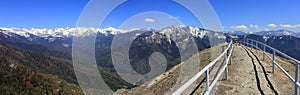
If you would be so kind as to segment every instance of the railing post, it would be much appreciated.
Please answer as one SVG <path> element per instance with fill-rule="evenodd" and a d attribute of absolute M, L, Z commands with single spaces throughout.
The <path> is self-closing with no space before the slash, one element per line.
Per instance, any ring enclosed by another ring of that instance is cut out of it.
<path fill-rule="evenodd" d="M 225 70 L 226 80 L 228 80 L 228 72 L 227 61 L 228 55 L 228 51 L 224 51 L 226 52 L 224 56 L 224 66 L 226 66 L 225 68 L 226 72 Z"/>
<path fill-rule="evenodd" d="M 209 70 L 206 70 L 206 92 L 210 93 L 209 92 Z"/>
<path fill-rule="evenodd" d="M 274 75 L 275 71 L 275 67 L 274 69 L 275 65 L 275 53 L 276 55 L 275 50 L 273 50 L 273 54 L 272 67 L 272 72 Z"/>
<path fill-rule="evenodd" d="M 226 80 L 228 80 L 228 67 L 227 64 L 225 70 L 226 68 Z"/>
<path fill-rule="evenodd" d="M 258 44 L 257 43 L 259 42 L 256 42 L 256 46 L 255 50 L 256 48 L 256 52 L 258 55 Z"/>
<path fill-rule="evenodd" d="M 252 47 L 251 46 L 252 41 L 250 39 L 249 42 L 248 46 L 249 45 L 248 47 Z"/>
<path fill-rule="evenodd" d="M 252 49 L 255 49 L 255 45 L 253 40 L 252 43 Z"/>
<path fill-rule="evenodd" d="M 249 40 L 249 46 L 247 46 L 251 48 L 251 44 L 252 42 L 253 41 Z"/>
<path fill-rule="evenodd" d="M 296 68 L 295 75 L 295 93 L 293 94 L 298 95 L 299 92 L 297 84 L 299 81 L 299 63 L 295 62 L 296 63 L 295 68 L 296 66 L 295 70 Z"/>
<path fill-rule="evenodd" d="M 246 47 L 250 46 L 249 45 L 249 40 L 246 40 Z"/>
<path fill-rule="evenodd" d="M 234 52 L 234 48 L 235 47 L 231 46 L 231 52 L 232 50 L 230 58 L 230 64 L 232 64 L 232 59 Z"/>
<path fill-rule="evenodd" d="M 250 45 L 250 41 L 248 39 L 247 41 L 247 47 L 251 46 Z"/>
<path fill-rule="evenodd" d="M 265 60 L 266 54 L 265 56 L 266 51 L 264 50 L 266 50 L 266 46 L 264 44 L 263 47 L 263 61 L 265 61 Z"/>
<path fill-rule="evenodd" d="M 248 45 L 248 41 L 246 39 L 245 44 L 246 48 Z"/>

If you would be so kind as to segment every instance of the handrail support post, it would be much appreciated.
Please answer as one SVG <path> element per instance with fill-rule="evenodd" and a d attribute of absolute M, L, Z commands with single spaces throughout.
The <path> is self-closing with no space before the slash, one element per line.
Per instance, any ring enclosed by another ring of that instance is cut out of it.
<path fill-rule="evenodd" d="M 209 70 L 206 70 L 206 92 L 210 93 L 209 92 Z"/>
<path fill-rule="evenodd" d="M 232 45 L 231 49 L 231 53 L 230 60 L 230 66 L 232 64 L 232 60 L 233 56 L 234 52 L 233 54 L 234 50 L 234 47 Z"/>
<path fill-rule="evenodd" d="M 225 69 L 226 71 L 225 72 L 226 80 L 228 80 L 228 70 L 227 63 L 228 55 L 228 51 L 224 51 L 226 52 L 224 56 L 224 66 L 226 66 Z"/>
<path fill-rule="evenodd" d="M 250 47 L 250 40 L 247 40 L 247 48 Z"/>
<path fill-rule="evenodd" d="M 258 42 L 256 42 L 256 49 L 255 47 L 256 51 L 256 54 L 258 54 Z"/>
<path fill-rule="evenodd" d="M 299 81 L 299 63 L 295 62 L 296 63 L 295 68 L 296 69 L 295 74 L 295 93 L 293 94 L 298 95 L 299 91 L 297 84 Z"/>
<path fill-rule="evenodd" d="M 266 51 L 266 47 L 267 46 L 263 45 L 263 61 L 265 61 L 265 60 L 266 54 L 265 56 Z"/>
<path fill-rule="evenodd" d="M 251 46 L 252 48 L 252 40 L 248 40 L 250 41 L 249 46 L 252 51 Z"/>
<path fill-rule="evenodd" d="M 247 48 L 248 44 L 248 40 L 245 41 L 245 45 Z"/>
<path fill-rule="evenodd" d="M 273 49 L 273 54 L 272 67 L 272 72 L 274 75 L 275 71 L 275 54 L 276 54 L 274 50 Z"/>
<path fill-rule="evenodd" d="M 251 42 L 252 42 L 251 45 L 252 48 L 250 49 L 253 50 L 255 48 L 253 39 Z"/>
<path fill-rule="evenodd" d="M 225 74 L 226 76 L 226 80 L 228 80 L 228 66 L 226 65 L 225 71 L 226 69 Z"/>

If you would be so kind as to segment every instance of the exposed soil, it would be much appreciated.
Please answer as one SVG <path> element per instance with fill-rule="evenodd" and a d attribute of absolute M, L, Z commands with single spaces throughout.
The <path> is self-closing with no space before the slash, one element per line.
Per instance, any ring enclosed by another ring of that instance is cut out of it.
<path fill-rule="evenodd" d="M 218 82 L 212 94 L 221 95 L 256 95 L 260 94 L 275 95 L 293 95 L 294 93 L 294 85 L 276 66 L 275 70 L 275 72 L 273 75 L 272 70 L 272 62 L 266 58 L 265 62 L 262 58 L 263 53 L 259 51 L 258 50 L 256 54 L 256 50 L 248 47 L 244 47 L 237 45 L 236 45 L 234 53 L 235 53 L 233 61 L 233 63 L 229 68 L 229 80 L 225 81 L 222 81 Z M 289 61 L 284 59 L 277 56 L 275 59 L 277 59 L 276 61 L 283 67 L 293 75 L 295 66 Z M 228 89 L 228 88 L 232 88 L 233 89 Z"/>

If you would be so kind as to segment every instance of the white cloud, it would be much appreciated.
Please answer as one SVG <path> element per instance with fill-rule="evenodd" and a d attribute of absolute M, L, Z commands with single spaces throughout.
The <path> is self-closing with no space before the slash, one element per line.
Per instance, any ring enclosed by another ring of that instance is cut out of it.
<path fill-rule="evenodd" d="M 266 28 L 264 28 L 264 31 L 270 31 L 270 29 Z"/>
<path fill-rule="evenodd" d="M 285 28 L 296 28 L 297 26 L 298 25 L 293 25 L 285 24 L 281 24 L 280 27 Z"/>
<path fill-rule="evenodd" d="M 227 28 L 223 26 L 220 28 L 224 29 Z"/>
<path fill-rule="evenodd" d="M 156 22 L 155 21 L 155 20 L 151 18 L 147 18 L 146 17 L 145 22 L 150 23 Z"/>
<path fill-rule="evenodd" d="M 268 27 L 272 28 L 276 28 L 278 26 L 275 24 L 269 24 Z"/>
<path fill-rule="evenodd" d="M 241 26 L 232 26 L 229 28 L 236 29 L 248 30 L 248 27 L 244 25 L 239 25 Z"/>
<path fill-rule="evenodd" d="M 169 16 L 168 19 L 179 19 L 181 17 L 175 16 Z"/>
<path fill-rule="evenodd" d="M 296 28 L 300 28 L 300 24 L 297 24 L 293 26 Z"/>
<path fill-rule="evenodd" d="M 292 31 L 300 31 L 300 24 L 271 24 L 273 23 L 269 24 L 266 26 L 261 26 L 254 24 L 247 25 L 243 24 L 245 25 L 231 26 L 226 29 L 230 28 L 231 30 L 235 30 L 250 31 L 267 31 L 279 29 L 287 30 Z"/>
<path fill-rule="evenodd" d="M 260 27 L 257 25 L 252 25 L 251 23 L 250 27 L 255 29 L 259 29 Z"/>

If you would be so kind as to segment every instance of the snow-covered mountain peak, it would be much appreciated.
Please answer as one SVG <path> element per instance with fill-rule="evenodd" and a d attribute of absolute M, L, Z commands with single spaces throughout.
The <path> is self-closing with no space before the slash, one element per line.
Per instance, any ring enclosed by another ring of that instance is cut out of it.
<path fill-rule="evenodd" d="M 196 36 L 202 38 L 206 35 L 207 35 L 208 31 L 209 33 L 210 31 L 196 27 L 190 26 L 169 26 L 169 27 L 162 29 L 161 28 L 162 33 L 168 32 L 175 33 L 181 33 L 179 32 L 184 33 L 189 33 L 193 35 L 194 36 Z"/>
<path fill-rule="evenodd" d="M 82 27 L 72 28 L 66 27 L 68 28 L 56 28 L 52 29 L 46 28 L 39 29 L 33 28 L 29 29 L 23 28 L 0 28 L 0 29 L 4 31 L 0 31 L 2 32 L 6 31 L 5 32 L 17 34 L 21 36 L 26 37 L 26 38 L 30 36 L 30 34 L 40 37 L 46 38 L 49 37 L 62 37 L 79 36 L 84 36 L 99 33 L 105 34 L 106 35 L 111 34 L 115 35 L 117 34 L 129 32 L 129 30 L 121 30 L 114 28 L 110 27 L 108 28 L 99 29 L 101 28 L 88 28 Z"/>

